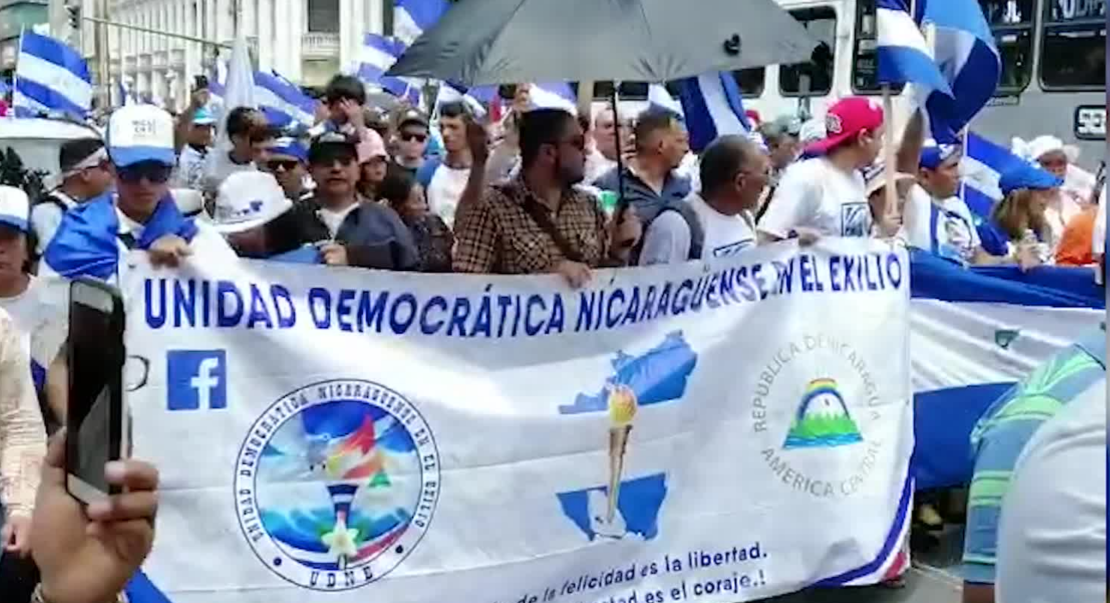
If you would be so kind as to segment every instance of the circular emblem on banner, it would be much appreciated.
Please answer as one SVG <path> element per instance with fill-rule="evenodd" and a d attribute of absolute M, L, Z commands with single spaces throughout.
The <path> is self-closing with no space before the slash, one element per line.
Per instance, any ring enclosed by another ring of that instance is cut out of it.
<path fill-rule="evenodd" d="M 751 426 L 759 444 L 764 463 L 775 479 L 791 489 L 819 498 L 842 498 L 856 495 L 873 472 L 884 443 L 880 425 L 884 401 L 872 368 L 860 352 L 848 343 L 823 333 L 809 333 L 776 349 L 760 372 L 752 397 Z"/>
<path fill-rule="evenodd" d="M 365 380 L 339 379 L 312 384 L 288 393 L 272 404 L 252 425 L 239 452 L 235 468 L 235 504 L 242 533 L 261 562 L 284 579 L 304 588 L 326 591 L 352 590 L 375 581 L 396 568 L 416 547 L 428 529 L 440 492 L 438 452 L 430 429 L 414 405 L 389 388 Z"/>

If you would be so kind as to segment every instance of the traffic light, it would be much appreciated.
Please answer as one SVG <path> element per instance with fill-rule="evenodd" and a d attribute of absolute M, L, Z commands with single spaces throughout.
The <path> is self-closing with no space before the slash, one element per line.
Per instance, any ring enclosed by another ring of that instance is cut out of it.
<path fill-rule="evenodd" d="M 78 29 L 81 27 L 81 9 L 80 5 L 70 5 L 65 7 L 68 14 L 68 22 L 71 28 Z"/>

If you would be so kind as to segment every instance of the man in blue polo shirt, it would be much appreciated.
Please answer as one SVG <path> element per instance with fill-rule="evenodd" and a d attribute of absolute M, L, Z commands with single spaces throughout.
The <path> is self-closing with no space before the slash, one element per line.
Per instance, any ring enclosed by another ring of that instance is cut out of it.
<path fill-rule="evenodd" d="M 968 503 L 967 530 L 963 557 L 964 603 L 994 603 L 999 524 L 1003 499 L 1008 491 L 1015 466 L 1027 444 L 1042 426 L 1070 402 L 1097 382 L 1105 380 L 1106 350 L 1105 323 L 1086 338 L 1062 351 L 1029 375 L 995 402 L 979 421 L 970 436 L 975 462 Z"/>

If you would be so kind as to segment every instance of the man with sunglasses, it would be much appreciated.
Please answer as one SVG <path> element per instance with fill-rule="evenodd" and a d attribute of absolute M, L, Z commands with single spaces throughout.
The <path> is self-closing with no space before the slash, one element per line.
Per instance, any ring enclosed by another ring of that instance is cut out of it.
<path fill-rule="evenodd" d="M 415 177 L 418 170 L 424 165 L 429 135 L 429 128 L 428 121 L 418 109 L 408 109 L 399 117 L 395 143 L 396 147 L 395 164 Z"/>
<path fill-rule="evenodd" d="M 104 194 L 66 213 L 57 235 L 45 251 L 41 271 L 44 277 L 58 275 L 67 278 L 90 276 L 109 281 L 121 281 L 129 265 L 126 259 L 132 249 L 148 251 L 152 263 L 175 266 L 188 256 L 195 255 L 207 261 L 225 261 L 236 256 L 224 239 L 212 227 L 187 218 L 180 212 L 169 189 L 168 182 L 176 164 L 174 148 L 174 121 L 167 112 L 151 105 L 131 105 L 119 109 L 110 116 L 106 138 L 108 153 L 117 176 L 117 191 Z"/>
<path fill-rule="evenodd" d="M 291 137 L 281 137 L 273 140 L 268 144 L 263 165 L 263 169 L 274 176 L 288 199 L 295 201 L 307 198 L 311 193 L 306 185 L 309 183 L 307 165 L 308 151 L 305 145 L 299 139 Z"/>
<path fill-rule="evenodd" d="M 97 197 L 112 187 L 115 178 L 104 144 L 99 138 L 90 137 L 68 141 L 62 145 L 59 154 L 59 165 L 62 171 L 60 186 L 42 199 L 32 210 L 31 223 L 38 242 L 35 254 L 40 257 L 53 237 L 66 211 L 90 199 Z"/>
<path fill-rule="evenodd" d="M 358 140 L 355 136 L 329 131 L 317 137 L 307 153 L 311 175 L 316 184 L 314 195 L 308 199 L 295 203 L 293 209 L 271 224 L 267 234 L 273 253 L 280 254 L 308 245 L 317 246 L 322 264 L 405 271 L 418 269 L 419 257 L 411 232 L 392 209 L 364 198 L 356 191 L 360 173 L 358 158 Z"/>

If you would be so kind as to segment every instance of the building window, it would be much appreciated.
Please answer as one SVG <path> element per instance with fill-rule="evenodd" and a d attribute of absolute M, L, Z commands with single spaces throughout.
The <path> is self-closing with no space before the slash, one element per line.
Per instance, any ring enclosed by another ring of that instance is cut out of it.
<path fill-rule="evenodd" d="M 308 0 L 307 21 L 309 32 L 328 33 L 339 33 L 339 0 Z"/>
<path fill-rule="evenodd" d="M 815 8 L 790 11 L 790 13 L 819 43 L 812 53 L 810 60 L 802 63 L 780 66 L 780 92 L 785 96 L 824 96 L 831 91 L 834 72 L 834 52 L 836 41 L 836 13 L 831 7 L 817 7 Z"/>
<path fill-rule="evenodd" d="M 1078 2 L 1071 0 L 1045 1 L 1045 21 L 1042 33 L 1040 65 L 1040 77 L 1042 86 L 1047 89 L 1076 89 L 1103 90 L 1106 84 L 1106 5 L 1105 1 L 1097 2 Z"/>
<path fill-rule="evenodd" d="M 979 0 L 981 7 L 995 38 L 996 44 L 1001 56 L 1002 70 L 996 96 L 1012 95 L 1020 92 L 1028 86 L 1032 76 L 1034 19 L 1036 14 L 1034 0 Z"/>

